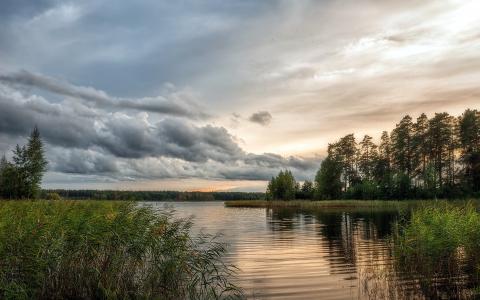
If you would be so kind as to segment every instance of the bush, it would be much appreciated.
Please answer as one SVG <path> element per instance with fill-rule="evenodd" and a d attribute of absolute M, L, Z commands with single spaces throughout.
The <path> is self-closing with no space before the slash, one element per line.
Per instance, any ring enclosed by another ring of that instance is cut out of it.
<path fill-rule="evenodd" d="M 171 212 L 158 212 L 148 207 L 140 207 L 131 203 L 90 201 L 8 201 L 0 203 L 0 298 L 5 299 L 96 299 L 100 298 L 117 299 L 145 299 L 150 298 L 173 299 L 213 299 L 242 296 L 241 291 L 229 281 L 235 270 L 232 266 L 226 265 L 221 261 L 225 251 L 225 245 L 216 241 L 214 236 L 201 235 L 193 238 L 190 232 L 192 222 L 187 219 L 174 219 Z"/>

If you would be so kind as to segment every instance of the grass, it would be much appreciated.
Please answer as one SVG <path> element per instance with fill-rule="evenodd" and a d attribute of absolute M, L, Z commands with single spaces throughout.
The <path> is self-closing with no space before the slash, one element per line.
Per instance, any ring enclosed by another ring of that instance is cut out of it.
<path fill-rule="evenodd" d="M 413 200 L 409 201 L 393 201 L 371 200 L 324 200 L 320 201 L 302 200 L 296 200 L 284 201 L 276 200 L 272 201 L 260 200 L 237 200 L 233 201 L 225 201 L 225 206 L 228 207 L 262 208 L 269 208 L 273 207 L 277 208 L 298 208 L 305 209 L 328 208 L 404 208 L 419 205 L 422 201 Z"/>
<path fill-rule="evenodd" d="M 480 251 L 480 213 L 472 202 L 462 205 L 457 205 L 444 202 L 440 203 L 423 206 L 412 211 L 411 218 L 400 225 L 393 237 L 394 255 L 398 269 L 407 274 L 412 274 L 420 279 L 420 284 L 428 297 L 438 298 L 443 297 L 453 297 L 458 298 L 471 297 L 478 294 L 480 283 L 480 259 L 478 255 Z M 448 288 L 441 292 L 436 289 L 440 281 Z"/>
<path fill-rule="evenodd" d="M 203 235 L 192 236 L 190 230 L 193 223 L 188 219 L 176 219 L 170 211 L 159 212 L 147 207 L 141 207 L 130 202 L 78 201 L 2 201 L 0 205 L 0 299 L 205 299 L 238 298 L 243 296 L 241 290 L 231 283 L 230 279 L 235 275 L 235 268 L 221 262 L 227 248 L 212 236 Z"/>

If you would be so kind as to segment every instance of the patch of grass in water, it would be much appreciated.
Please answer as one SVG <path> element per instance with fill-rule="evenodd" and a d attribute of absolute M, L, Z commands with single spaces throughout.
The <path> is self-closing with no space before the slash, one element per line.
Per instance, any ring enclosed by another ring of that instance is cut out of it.
<path fill-rule="evenodd" d="M 225 244 L 217 242 L 214 236 L 204 235 L 192 236 L 190 230 L 193 223 L 188 219 L 177 219 L 168 211 L 159 212 L 147 207 L 141 207 L 129 202 L 75 201 L 0 201 L 0 298 L 5 299 L 152 299 L 207 299 L 240 298 L 244 295 L 230 280 L 235 273 L 235 267 L 223 263 L 222 258 L 226 251 Z"/>
<path fill-rule="evenodd" d="M 411 200 L 399 201 L 387 200 L 389 201 L 375 200 L 323 200 L 319 201 L 303 200 L 278 201 L 276 200 L 272 201 L 262 200 L 236 200 L 232 201 L 225 201 L 225 207 L 232 207 L 259 208 L 268 207 L 303 208 L 307 209 L 323 208 L 327 209 L 334 208 L 383 208 L 387 207 L 394 208 L 407 208 L 411 206 L 416 206 L 420 205 L 422 201 L 415 201 Z"/>
<path fill-rule="evenodd" d="M 480 250 L 480 214 L 474 204 L 470 202 L 466 204 L 461 205 L 444 202 L 440 202 L 426 205 L 412 211 L 410 219 L 399 225 L 397 230 L 393 237 L 394 254 L 397 267 L 401 272 L 415 276 L 420 279 L 420 287 L 428 297 L 439 297 L 443 296 L 461 298 L 468 297 L 478 294 L 478 287 L 480 283 L 480 260 L 478 254 Z"/>

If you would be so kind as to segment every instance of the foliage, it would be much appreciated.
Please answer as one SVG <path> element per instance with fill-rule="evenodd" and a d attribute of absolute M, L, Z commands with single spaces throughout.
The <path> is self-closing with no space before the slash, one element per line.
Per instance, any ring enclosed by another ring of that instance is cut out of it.
<path fill-rule="evenodd" d="M 327 157 L 327 158 L 323 160 L 320 168 L 316 175 L 315 179 L 316 191 L 316 198 L 321 199 L 339 199 L 341 195 L 342 186 L 341 177 L 341 166 L 339 162 L 331 157 Z"/>
<path fill-rule="evenodd" d="M 401 225 L 394 236 L 394 252 L 397 264 L 402 272 L 416 276 L 422 279 L 421 283 L 427 288 L 435 288 L 431 281 L 441 278 L 452 281 L 453 284 L 463 284 L 467 281 L 470 286 L 480 286 L 480 260 L 477 255 L 480 250 L 480 214 L 471 203 L 460 206 L 441 202 L 434 205 L 429 205 L 413 211 L 410 220 Z M 437 295 L 431 297 L 441 298 Z"/>
<path fill-rule="evenodd" d="M 409 116 L 404 116 L 391 133 L 383 132 L 378 146 L 373 142 L 373 138 L 366 134 L 358 145 L 353 134 L 346 135 L 328 147 L 328 155 L 323 162 L 315 178 L 315 199 L 382 199 L 457 198 L 480 195 L 480 112 L 467 109 L 458 119 L 446 113 L 437 113 L 430 119 L 423 113 L 415 121 Z"/>
<path fill-rule="evenodd" d="M 297 189 L 295 197 L 297 199 L 312 200 L 314 197 L 314 186 L 312 182 L 307 180 L 306 179 L 299 189 Z"/>
<path fill-rule="evenodd" d="M 290 170 L 285 170 L 285 171 L 281 170 L 277 176 L 272 178 L 268 184 L 266 195 L 267 199 L 272 200 L 291 200 L 295 199 L 296 191 L 298 189 L 296 180 Z"/>
<path fill-rule="evenodd" d="M 0 166 L 0 197 L 9 199 L 26 198 L 37 198 L 41 192 L 40 185 L 42 178 L 47 166 L 47 162 L 44 156 L 44 151 L 38 128 L 36 126 L 31 134 L 26 146 L 19 146 L 18 144 L 13 152 L 13 163 L 7 161 L 5 156 L 1 159 Z"/>
<path fill-rule="evenodd" d="M 107 190 L 71 190 L 57 189 L 55 190 L 43 190 L 41 193 L 41 198 L 45 199 L 49 193 L 55 193 L 59 194 L 61 198 L 73 200 L 121 200 L 144 201 L 219 201 L 242 200 L 259 200 L 265 198 L 265 193 L 251 192 L 193 192 L 171 191 L 129 191 Z"/>
<path fill-rule="evenodd" d="M 243 293 L 229 281 L 236 269 L 223 263 L 222 258 L 226 249 L 224 244 L 216 241 L 215 237 L 206 235 L 192 236 L 190 229 L 193 223 L 188 219 L 175 219 L 170 211 L 157 211 L 147 206 L 143 207 L 126 202 L 79 201 L 5 201 L 0 203 L 0 299 L 149 299 L 212 299 L 241 297 Z"/>

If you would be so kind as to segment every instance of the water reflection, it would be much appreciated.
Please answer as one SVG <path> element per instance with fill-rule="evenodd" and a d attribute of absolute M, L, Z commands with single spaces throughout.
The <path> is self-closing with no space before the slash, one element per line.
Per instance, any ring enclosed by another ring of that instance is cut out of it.
<path fill-rule="evenodd" d="M 459 281 L 440 273 L 434 283 L 425 284 L 425 276 L 409 269 L 405 270 L 401 264 L 393 259 L 391 243 L 389 238 L 398 219 L 408 217 L 394 210 L 353 210 L 349 211 L 281 209 L 225 208 L 222 203 L 179 203 L 174 205 L 180 216 L 195 215 L 195 226 L 209 232 L 223 232 L 225 241 L 230 244 L 230 252 L 227 260 L 237 265 L 241 271 L 238 276 L 238 284 L 245 288 L 250 298 L 261 299 L 423 299 L 460 297 L 461 293 L 451 292 Z M 441 281 L 440 278 L 451 278 L 447 281 Z"/>

